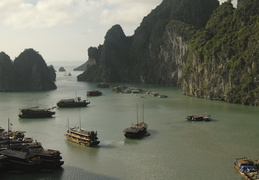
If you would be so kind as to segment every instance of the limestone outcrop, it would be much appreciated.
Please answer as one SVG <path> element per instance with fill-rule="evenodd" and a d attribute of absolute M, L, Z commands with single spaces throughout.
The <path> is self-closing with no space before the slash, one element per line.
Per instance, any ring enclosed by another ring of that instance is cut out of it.
<path fill-rule="evenodd" d="M 50 75 L 50 71 L 41 55 L 33 49 L 25 49 L 13 62 L 10 57 L 3 52 L 0 53 L 0 91 L 32 91 L 51 90 L 57 88 L 54 82 L 53 76 Z"/>

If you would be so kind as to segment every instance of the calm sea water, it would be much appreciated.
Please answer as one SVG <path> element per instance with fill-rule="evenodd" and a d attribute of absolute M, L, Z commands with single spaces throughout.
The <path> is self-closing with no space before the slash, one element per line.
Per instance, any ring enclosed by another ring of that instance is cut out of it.
<path fill-rule="evenodd" d="M 19 108 L 35 106 L 46 107 L 54 106 L 59 99 L 80 96 L 86 100 L 86 91 L 96 89 L 96 83 L 82 82 L 77 82 L 76 77 L 80 72 L 72 72 L 72 77 L 63 76 L 63 73 L 57 72 L 57 90 L 40 92 L 6 93 L 0 92 L 0 111 L 1 115 L 0 126 L 7 128 L 7 119 L 11 121 L 13 130 L 25 130 L 28 137 L 32 137 L 41 143 L 45 149 L 56 149 L 60 151 L 65 162 L 61 169 L 51 173 L 0 174 L 0 180 L 56 180 L 113 179 L 140 179 L 155 180 L 160 179 L 191 180 L 231 180 L 242 179 L 232 166 L 236 157 L 248 157 L 254 160 L 259 158 L 259 108 L 225 103 L 226 102 L 212 101 L 184 96 L 179 88 L 163 87 L 155 85 L 122 83 L 118 85 L 134 86 L 168 95 L 168 98 L 159 98 L 147 97 L 142 99 L 140 95 L 130 94 L 117 94 L 108 89 L 101 89 L 103 96 L 97 97 L 89 97 L 91 104 L 85 108 L 63 109 L 57 108 L 55 117 L 43 119 L 18 119 Z M 82 128 L 89 130 L 97 130 L 101 144 L 95 148 L 84 147 L 69 141 L 64 137 L 67 127 L 67 119 L 71 126 L 79 126 L 80 118 Z M 137 121 L 136 104 L 139 104 L 139 120 L 142 120 L 142 107 L 144 102 L 144 119 L 149 126 L 148 130 L 151 135 L 140 140 L 133 140 L 125 139 L 122 130 Z M 190 122 L 185 120 L 186 115 L 193 114 L 203 114 L 207 112 L 212 115 L 213 121 L 209 122 Z"/>

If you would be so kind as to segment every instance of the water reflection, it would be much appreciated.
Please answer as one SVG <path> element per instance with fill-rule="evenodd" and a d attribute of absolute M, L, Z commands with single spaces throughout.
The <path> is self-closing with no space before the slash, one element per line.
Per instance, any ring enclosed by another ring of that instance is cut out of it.
<path fill-rule="evenodd" d="M 5 173 L 0 175 L 0 178 L 4 180 L 32 180 L 30 179 L 37 180 L 68 180 L 75 179 L 73 180 L 82 179 L 83 176 L 84 178 L 85 179 L 89 179 L 108 180 L 116 180 L 116 178 L 112 177 L 108 177 L 108 176 L 91 172 L 88 171 L 83 169 L 70 166 L 64 166 L 64 167 L 57 170 L 53 172 L 49 173 L 37 172 L 33 173 L 13 174 Z"/>

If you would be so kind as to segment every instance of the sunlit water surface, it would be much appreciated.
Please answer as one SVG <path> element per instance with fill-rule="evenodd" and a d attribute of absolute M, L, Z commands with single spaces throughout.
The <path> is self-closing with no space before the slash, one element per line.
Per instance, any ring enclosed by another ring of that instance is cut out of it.
<path fill-rule="evenodd" d="M 259 111 L 258 107 L 245 106 L 184 96 L 179 88 L 165 87 L 147 84 L 137 84 L 121 83 L 116 85 L 136 86 L 147 90 L 167 95 L 167 98 L 142 97 L 138 94 L 120 94 L 114 93 L 109 89 L 100 89 L 104 94 L 99 97 L 88 97 L 91 103 L 88 107 L 67 109 L 56 108 L 56 114 L 53 118 L 39 119 L 21 119 L 17 116 L 20 108 L 36 106 L 45 107 L 54 106 L 59 99 L 79 96 L 86 100 L 86 91 L 96 89 L 96 83 L 88 82 L 77 82 L 76 77 L 80 72 L 71 72 L 72 76 L 63 76 L 62 72 L 57 72 L 57 90 L 41 92 L 0 93 L 0 111 L 1 115 L 0 126 L 7 128 L 7 119 L 11 121 L 13 130 L 26 130 L 26 136 L 31 137 L 40 142 L 47 149 L 56 149 L 60 151 L 65 162 L 61 169 L 51 173 L 0 174 L 0 180 L 53 180 L 114 179 L 140 179 L 155 180 L 160 179 L 191 180 L 231 180 L 242 179 L 232 166 L 236 157 L 248 157 L 252 159 L 259 159 L 259 117 Z M 67 119 L 71 126 L 78 126 L 81 118 L 81 127 L 87 130 L 96 130 L 101 144 L 95 148 L 85 147 L 69 141 L 64 137 L 67 127 Z M 142 105 L 144 102 L 144 120 L 149 126 L 148 131 L 151 135 L 140 140 L 125 139 L 122 130 L 137 121 L 136 103 L 138 107 L 139 121 L 143 119 Z M 214 119 L 210 122 L 190 122 L 185 119 L 186 115 L 193 114 L 203 114 L 208 112 Z"/>

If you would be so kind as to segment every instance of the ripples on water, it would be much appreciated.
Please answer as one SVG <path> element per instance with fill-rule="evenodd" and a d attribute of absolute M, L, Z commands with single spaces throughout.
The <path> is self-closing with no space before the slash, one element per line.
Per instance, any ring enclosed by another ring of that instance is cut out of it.
<path fill-rule="evenodd" d="M 123 83 L 119 85 L 131 85 L 168 95 L 168 98 L 163 99 L 148 97 L 142 99 L 140 95 L 130 94 L 116 94 L 107 89 L 101 89 L 103 96 L 97 97 L 89 97 L 91 104 L 87 108 L 64 109 L 57 108 L 55 117 L 44 119 L 18 119 L 19 108 L 34 106 L 49 107 L 53 106 L 59 99 L 80 96 L 84 99 L 86 98 L 86 91 L 96 89 L 96 83 L 84 82 L 76 82 L 77 72 L 72 72 L 72 77 L 62 76 L 64 73 L 58 73 L 57 82 L 57 90 L 41 92 L 9 93 L 0 93 L 1 126 L 7 129 L 7 121 L 9 117 L 15 130 L 27 130 L 26 135 L 34 138 L 42 143 L 45 148 L 56 149 L 61 151 L 65 163 L 61 169 L 52 173 L 39 173 L 15 175 L 11 174 L 1 174 L 0 179 L 21 180 L 36 179 L 34 180 L 107 179 L 178 179 L 184 180 L 189 179 L 196 180 L 243 179 L 233 168 L 234 158 L 246 156 L 255 159 L 259 159 L 259 143 L 257 139 L 259 134 L 258 127 L 259 123 L 258 119 L 259 115 L 258 107 L 251 107 L 183 96 L 180 89 L 147 84 L 133 84 Z M 67 118 L 71 126 L 78 126 L 80 118 L 82 128 L 89 130 L 97 130 L 101 142 L 99 147 L 93 148 L 84 147 L 66 140 L 64 134 L 67 128 Z M 136 104 L 139 104 L 139 120 L 143 119 L 141 106 L 145 103 L 144 117 L 149 126 L 150 136 L 139 140 L 124 139 L 122 130 L 136 121 Z M 185 120 L 186 115 L 193 114 L 203 114 L 207 112 L 212 115 L 213 121 L 209 122 L 189 122 Z"/>

